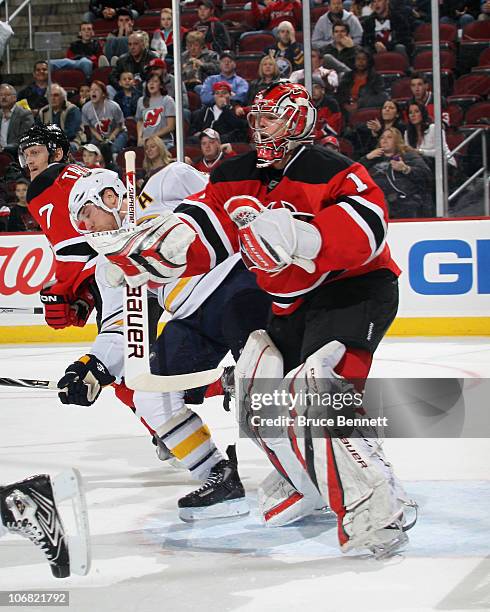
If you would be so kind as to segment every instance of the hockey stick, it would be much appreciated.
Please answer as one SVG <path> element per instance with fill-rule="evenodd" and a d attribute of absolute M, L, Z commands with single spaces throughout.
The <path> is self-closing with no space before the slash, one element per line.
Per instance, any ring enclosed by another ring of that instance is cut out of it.
<path fill-rule="evenodd" d="M 52 390 L 61 391 L 57 386 L 57 382 L 53 381 L 45 380 L 23 379 L 4 378 L 0 378 L 0 386 L 5 386 L 27 388 L 34 388 Z"/>
<path fill-rule="evenodd" d="M 152 374 L 150 370 L 149 357 L 150 352 L 148 328 L 148 312 L 147 289 L 146 285 L 133 289 L 126 284 L 124 290 L 124 347 L 125 381 L 126 386 L 134 390 L 161 392 L 179 391 L 207 385 L 215 381 L 221 376 L 223 369 L 217 368 L 210 370 L 180 375 L 162 376 Z M 125 156 L 129 228 L 136 226 L 135 151 L 127 151 Z"/>
<path fill-rule="evenodd" d="M 36 315 L 40 314 L 44 314 L 44 310 L 43 307 L 0 307 L 0 314 L 36 314 Z"/>

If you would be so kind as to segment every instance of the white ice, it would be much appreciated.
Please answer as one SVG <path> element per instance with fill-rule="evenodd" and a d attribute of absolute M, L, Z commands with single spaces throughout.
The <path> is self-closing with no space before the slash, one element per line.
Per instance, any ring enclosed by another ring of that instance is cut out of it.
<path fill-rule="evenodd" d="M 0 388 L 0 483 L 8 483 L 38 472 L 57 473 L 67 466 L 76 466 L 84 476 L 90 517 L 93 563 L 89 576 L 55 580 L 40 552 L 26 540 L 10 535 L 0 539 L 0 590 L 25 589 L 64 589 L 70 592 L 70 612 L 128 611 L 280 611 L 289 610 L 343 612 L 450 610 L 490 610 L 490 543 L 489 440 L 484 438 L 462 439 L 386 440 L 385 449 L 407 489 L 420 505 L 420 520 L 410 534 L 410 545 L 402 554 L 386 561 L 376 561 L 361 555 L 341 555 L 336 544 L 335 523 L 325 517 L 315 517 L 291 527 L 268 529 L 260 525 L 255 504 L 257 485 L 270 470 L 266 460 L 248 440 L 239 439 L 237 449 L 241 475 L 253 509 L 248 517 L 225 521 L 189 524 L 178 521 L 175 502 L 197 485 L 183 472 L 177 472 L 158 461 L 146 431 L 108 389 L 92 408 L 61 406 L 54 392 Z M 376 355 L 372 375 L 399 377 L 490 377 L 490 347 L 488 339 L 385 339 Z M 58 379 L 69 362 L 85 352 L 86 347 L 72 345 L 3 346 L 0 350 L 0 376 Z M 218 399 L 212 399 L 199 409 L 222 448 L 236 440 L 233 418 L 222 410 Z"/>

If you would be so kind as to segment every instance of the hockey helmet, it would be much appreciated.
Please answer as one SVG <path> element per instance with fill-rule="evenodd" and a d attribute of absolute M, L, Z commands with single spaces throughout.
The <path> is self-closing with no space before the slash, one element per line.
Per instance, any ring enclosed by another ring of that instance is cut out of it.
<path fill-rule="evenodd" d="M 79 178 L 72 187 L 69 198 L 69 213 L 72 224 L 78 232 L 82 234 L 91 233 L 86 227 L 81 214 L 83 208 L 88 205 L 94 205 L 113 215 L 118 228 L 121 227 L 122 220 L 120 214 L 124 198 L 126 197 L 126 188 L 123 183 L 119 178 L 116 172 L 100 168 L 95 168 L 88 174 Z M 116 205 L 112 207 L 107 206 L 103 200 L 103 194 L 106 189 L 111 189 L 114 193 L 116 197 Z"/>
<path fill-rule="evenodd" d="M 54 155 L 57 149 L 61 148 L 63 152 L 63 156 L 60 162 L 67 162 L 70 149 L 70 142 L 61 128 L 54 124 L 44 124 L 37 121 L 33 126 L 26 131 L 19 141 L 19 161 L 22 168 L 26 166 L 24 155 L 24 151 L 30 147 L 35 146 L 45 146 L 48 151 L 48 161 L 51 163 L 54 159 Z"/>
<path fill-rule="evenodd" d="M 248 116 L 248 121 L 253 133 L 253 138 L 257 151 L 257 167 L 265 167 L 283 159 L 291 151 L 302 143 L 313 141 L 312 135 L 316 120 L 317 112 L 305 87 L 294 83 L 279 81 L 257 94 Z"/>

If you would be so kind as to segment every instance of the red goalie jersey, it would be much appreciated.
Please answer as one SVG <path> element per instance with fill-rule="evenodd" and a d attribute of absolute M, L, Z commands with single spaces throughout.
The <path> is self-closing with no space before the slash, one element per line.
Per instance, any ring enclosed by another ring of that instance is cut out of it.
<path fill-rule="evenodd" d="M 69 300 L 73 302 L 82 283 L 94 274 L 95 253 L 86 242 L 84 237 L 75 230 L 70 221 L 68 206 L 68 200 L 70 192 L 76 180 L 89 172 L 87 169 L 73 164 L 54 163 L 34 179 L 28 189 L 27 198 L 29 212 L 37 221 L 48 240 L 53 250 L 56 263 L 55 274 L 56 280 L 51 289 L 53 293 L 65 296 Z"/>
<path fill-rule="evenodd" d="M 322 284 L 384 268 L 389 269 L 398 275 L 400 271 L 390 254 L 386 241 L 388 213 L 383 194 L 364 167 L 335 152 L 314 146 L 301 146 L 283 170 L 257 169 L 255 152 L 227 160 L 211 174 L 211 179 L 205 191 L 183 202 L 174 212 L 195 229 L 198 237 L 189 249 L 185 276 L 200 274 L 207 271 L 233 253 L 240 250 L 237 228 L 224 210 L 224 205 L 231 196 L 247 195 L 255 197 L 266 207 L 287 207 L 300 218 L 314 224 L 321 234 L 323 246 L 315 260 L 316 272 L 310 273 L 293 264 L 274 275 L 252 267 L 243 252 L 244 262 L 256 273 L 258 284 L 274 299 L 273 310 L 275 314 L 290 314 L 300 305 L 307 294 Z"/>

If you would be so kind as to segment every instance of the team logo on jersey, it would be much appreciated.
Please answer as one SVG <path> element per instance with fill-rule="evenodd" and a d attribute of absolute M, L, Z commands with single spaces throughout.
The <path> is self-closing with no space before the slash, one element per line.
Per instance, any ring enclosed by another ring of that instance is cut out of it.
<path fill-rule="evenodd" d="M 274 209 L 285 208 L 289 210 L 289 211 L 293 213 L 297 213 L 299 212 L 297 208 L 291 203 L 287 201 L 281 200 L 279 201 L 273 201 L 267 204 L 267 208 L 270 209 Z"/>
<path fill-rule="evenodd" d="M 150 109 L 145 113 L 144 118 L 144 128 L 152 127 L 158 124 L 160 120 L 160 116 L 162 115 L 163 111 L 163 107 L 159 107 Z"/>
<path fill-rule="evenodd" d="M 106 118 L 97 122 L 95 129 L 102 135 L 108 135 L 110 132 L 111 119 L 110 118 Z"/>

